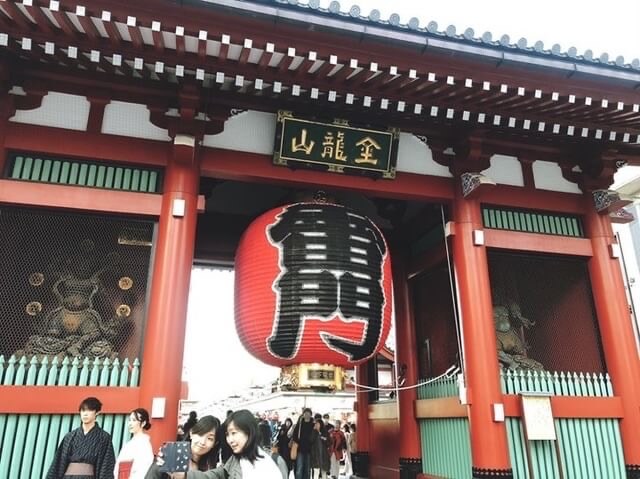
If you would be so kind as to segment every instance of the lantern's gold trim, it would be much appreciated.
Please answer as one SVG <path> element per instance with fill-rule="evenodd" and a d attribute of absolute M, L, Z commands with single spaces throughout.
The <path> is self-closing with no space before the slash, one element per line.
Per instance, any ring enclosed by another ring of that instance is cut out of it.
<path fill-rule="evenodd" d="M 281 369 L 279 381 L 281 389 L 294 391 L 301 389 L 340 391 L 344 390 L 344 381 L 345 373 L 342 367 L 324 363 L 303 363 L 284 366 Z"/>

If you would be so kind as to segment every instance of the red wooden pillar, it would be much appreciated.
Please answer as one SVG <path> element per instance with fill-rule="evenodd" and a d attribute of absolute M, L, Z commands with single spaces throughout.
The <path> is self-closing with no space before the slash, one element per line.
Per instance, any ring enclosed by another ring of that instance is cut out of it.
<path fill-rule="evenodd" d="M 608 215 L 601 215 L 596 212 L 591 198 L 588 199 L 585 216 L 586 228 L 592 244 L 593 255 L 589 262 L 589 270 L 593 295 L 607 368 L 612 381 L 614 394 L 622 399 L 624 416 L 620 423 L 620 428 L 628 478 L 640 478 L 640 362 L 637 351 L 619 262 L 613 256 L 611 246 L 615 241 Z"/>
<path fill-rule="evenodd" d="M 480 236 L 474 242 L 474 230 L 482 231 L 480 204 L 477 200 L 465 199 L 457 188 L 456 197 L 453 204 L 453 217 L 455 224 L 455 230 L 452 241 L 453 259 L 459 295 L 460 311 L 464 341 L 464 359 L 470 428 L 473 478 L 512 478 L 505 423 L 494 420 L 494 407 L 499 407 L 502 403 L 492 302 L 486 249 L 483 245 Z"/>
<path fill-rule="evenodd" d="M 398 380 L 406 386 L 418 384 L 418 369 L 416 340 L 415 336 L 416 332 L 407 277 L 406 255 L 396 249 L 392 254 L 393 264 L 395 311 L 396 353 Z M 400 389 L 397 396 L 399 421 L 399 459 L 400 479 L 415 479 L 422 471 L 420 430 L 415 415 L 415 402 L 417 398 L 417 391 L 414 387 L 409 389 Z"/>
<path fill-rule="evenodd" d="M 199 180 L 199 167 L 194 137 L 176 134 L 169 156 L 163 186 L 163 197 L 153 267 L 148 317 L 144 345 L 140 390 L 140 405 L 153 413 L 152 404 L 164 405 L 163 417 L 153 419 L 152 440 L 155 449 L 164 441 L 176 439 L 178 407 L 181 389 L 181 381 L 188 294 L 193 260 L 196 229 Z"/>
<path fill-rule="evenodd" d="M 352 454 L 353 468 L 354 475 L 365 477 L 369 477 L 369 439 L 370 435 L 369 420 L 369 390 L 362 388 L 356 388 L 356 409 L 357 413 L 356 434 L 356 442 L 357 452 Z M 356 384 L 369 385 L 368 363 L 362 363 L 356 367 Z"/>

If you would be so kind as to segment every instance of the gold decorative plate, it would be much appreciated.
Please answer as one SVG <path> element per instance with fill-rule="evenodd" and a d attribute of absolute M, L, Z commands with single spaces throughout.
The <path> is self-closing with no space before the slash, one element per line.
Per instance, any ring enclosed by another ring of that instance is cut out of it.
<path fill-rule="evenodd" d="M 31 274 L 30 273 L 28 280 L 30 285 L 33 286 L 39 286 L 43 284 L 45 278 L 43 273 L 39 272 L 35 272 Z"/>
<path fill-rule="evenodd" d="M 26 305 L 26 313 L 31 316 L 35 316 L 41 312 L 42 310 L 42 305 L 41 303 L 36 301 L 32 301 Z"/>
<path fill-rule="evenodd" d="M 118 285 L 120 289 L 124 290 L 128 290 L 133 286 L 133 282 L 132 278 L 126 276 L 122 276 L 118 281 Z"/>

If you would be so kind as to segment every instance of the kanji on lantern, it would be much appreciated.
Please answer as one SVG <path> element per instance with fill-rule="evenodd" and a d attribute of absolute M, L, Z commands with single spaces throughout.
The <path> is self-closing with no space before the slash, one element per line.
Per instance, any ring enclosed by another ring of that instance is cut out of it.
<path fill-rule="evenodd" d="M 267 363 L 277 365 L 306 362 L 317 362 L 346 365 L 362 362 L 374 355 L 384 343 L 390 327 L 392 306 L 391 266 L 388 249 L 380 231 L 370 219 L 342 206 L 323 203 L 299 203 L 271 210 L 252 223 L 241 239 L 236 258 L 236 324 L 241 341 L 250 352 Z"/>

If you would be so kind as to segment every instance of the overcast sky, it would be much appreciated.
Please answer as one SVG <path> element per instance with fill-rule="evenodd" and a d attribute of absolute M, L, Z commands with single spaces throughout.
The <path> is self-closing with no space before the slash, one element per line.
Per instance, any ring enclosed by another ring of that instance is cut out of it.
<path fill-rule="evenodd" d="M 443 31 L 450 25 L 454 25 L 459 34 L 469 27 L 474 29 L 476 38 L 489 30 L 496 40 L 506 33 L 514 43 L 524 36 L 530 46 L 540 39 L 549 50 L 556 42 L 564 53 L 572 46 L 577 48 L 579 54 L 590 48 L 595 59 L 606 52 L 611 60 L 622 54 L 627 64 L 640 56 L 640 0 L 609 0 L 605 2 L 588 2 L 572 0 L 538 0 L 532 2 L 493 0 L 362 0 L 341 2 L 341 10 L 347 12 L 352 5 L 359 5 L 362 15 L 367 16 L 373 8 L 380 10 L 381 19 L 388 19 L 392 13 L 398 13 L 404 25 L 413 17 L 418 18 L 422 27 L 433 21 L 438 22 L 438 31 Z M 184 365 L 184 377 L 190 381 L 190 399 L 203 399 L 225 397 L 239 389 L 254 384 L 263 384 L 277 378 L 278 370 L 260 363 L 246 352 L 236 336 L 233 314 L 233 273 L 198 269 L 194 269 L 191 286 Z M 321 0 L 321 7 L 329 7 L 330 0 Z"/>

